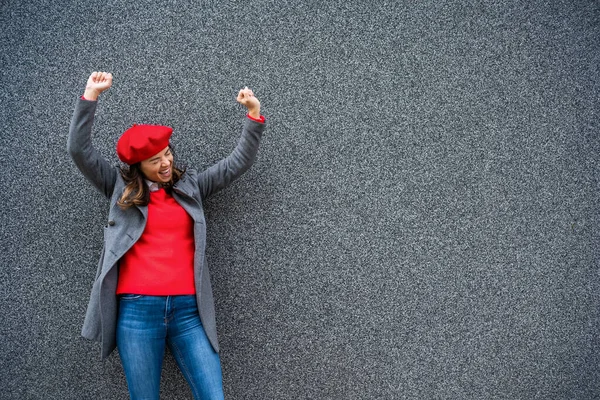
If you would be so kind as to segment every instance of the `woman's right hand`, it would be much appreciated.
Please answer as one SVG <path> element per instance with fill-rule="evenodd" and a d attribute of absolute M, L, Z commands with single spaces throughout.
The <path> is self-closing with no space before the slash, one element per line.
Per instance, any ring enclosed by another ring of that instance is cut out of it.
<path fill-rule="evenodd" d="M 112 74 L 104 72 L 93 72 L 88 79 L 83 97 L 87 100 L 96 101 L 100 93 L 101 93 L 108 89 L 112 86 Z"/>

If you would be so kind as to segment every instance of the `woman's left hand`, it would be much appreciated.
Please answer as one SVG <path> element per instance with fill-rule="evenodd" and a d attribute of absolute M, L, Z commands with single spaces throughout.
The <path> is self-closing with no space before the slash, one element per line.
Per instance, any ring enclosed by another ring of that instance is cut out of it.
<path fill-rule="evenodd" d="M 248 115 L 254 118 L 260 118 L 260 103 L 258 99 L 254 95 L 253 91 L 247 87 L 240 90 L 237 97 L 237 101 L 248 109 Z"/>

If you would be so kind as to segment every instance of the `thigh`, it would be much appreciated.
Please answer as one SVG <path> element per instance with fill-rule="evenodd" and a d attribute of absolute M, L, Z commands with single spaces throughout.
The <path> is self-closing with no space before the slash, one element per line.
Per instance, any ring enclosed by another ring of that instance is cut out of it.
<path fill-rule="evenodd" d="M 188 382 L 196 400 L 219 400 L 223 399 L 222 375 L 219 355 L 213 349 L 206 335 L 200 319 L 196 303 L 195 296 L 178 296 L 175 300 L 173 318 L 169 325 L 167 342 L 184 376 Z"/>
<path fill-rule="evenodd" d="M 164 319 L 164 301 L 159 297 L 134 295 L 123 295 L 120 299 L 116 334 L 117 346 L 124 370 L 131 399 L 159 399 L 160 379 L 166 341 L 166 329 Z"/>

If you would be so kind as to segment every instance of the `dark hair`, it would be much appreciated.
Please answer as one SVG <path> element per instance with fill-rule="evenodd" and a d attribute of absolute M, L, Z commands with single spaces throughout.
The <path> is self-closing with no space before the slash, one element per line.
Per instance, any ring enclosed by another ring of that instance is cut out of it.
<path fill-rule="evenodd" d="M 141 169 L 141 162 L 129 166 L 125 166 L 120 168 L 121 175 L 126 185 L 122 195 L 117 202 L 117 205 L 124 210 L 134 206 L 144 206 L 148 205 L 150 198 L 150 191 L 145 181 L 145 177 Z M 170 181 L 161 185 L 169 193 L 171 192 L 173 185 L 179 181 L 181 177 L 185 172 L 185 168 L 180 169 L 175 166 L 175 161 L 173 161 L 172 170 L 172 176 Z M 175 159 L 174 147 L 169 143 L 169 147 Z"/>

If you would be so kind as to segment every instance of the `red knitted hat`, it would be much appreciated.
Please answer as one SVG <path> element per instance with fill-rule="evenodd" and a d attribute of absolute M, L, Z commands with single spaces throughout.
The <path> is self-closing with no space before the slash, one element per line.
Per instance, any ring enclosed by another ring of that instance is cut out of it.
<path fill-rule="evenodd" d="M 116 148 L 117 154 L 120 160 L 127 164 L 132 165 L 149 158 L 162 150 L 169 145 L 169 140 L 173 130 L 170 126 L 135 124 L 132 127 L 125 131 L 119 139 Z"/>

